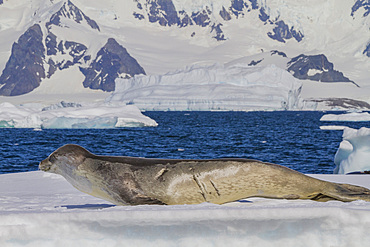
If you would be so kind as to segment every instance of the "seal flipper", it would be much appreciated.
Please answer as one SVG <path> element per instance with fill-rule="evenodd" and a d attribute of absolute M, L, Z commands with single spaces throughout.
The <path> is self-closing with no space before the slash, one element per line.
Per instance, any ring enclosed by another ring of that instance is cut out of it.
<path fill-rule="evenodd" d="M 326 191 L 323 195 L 327 197 L 346 202 L 358 200 L 370 201 L 370 190 L 364 187 L 347 184 L 339 184 L 333 183 L 333 189 L 331 190 Z"/>
<path fill-rule="evenodd" d="M 139 185 L 136 181 L 131 173 L 124 173 L 123 175 L 114 181 L 114 186 L 111 187 L 111 190 L 115 192 L 112 196 L 115 200 L 115 204 L 126 205 L 139 205 L 148 204 L 167 205 L 159 200 L 148 196 L 144 193 Z"/>
<path fill-rule="evenodd" d="M 142 196 L 137 196 L 135 199 L 135 203 L 131 204 L 132 205 L 141 205 L 145 204 L 150 205 L 168 205 L 159 200 L 152 198 L 144 196 L 140 195 Z"/>

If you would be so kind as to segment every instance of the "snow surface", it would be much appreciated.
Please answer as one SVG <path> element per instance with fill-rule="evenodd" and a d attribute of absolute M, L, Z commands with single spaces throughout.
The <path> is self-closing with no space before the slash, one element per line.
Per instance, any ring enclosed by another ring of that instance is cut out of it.
<path fill-rule="evenodd" d="M 157 126 L 156 122 L 148 117 L 144 116 L 136 106 L 117 104 L 92 104 L 88 105 L 72 104 L 62 102 L 58 104 L 46 107 L 41 104 L 26 104 L 17 106 L 10 103 L 0 103 L 0 128 L 34 128 L 38 129 L 43 128 L 103 128 L 132 127 Z"/>
<path fill-rule="evenodd" d="M 343 132 L 343 141 L 341 142 L 334 159 L 336 166 L 334 173 L 343 174 L 353 172 L 366 171 L 370 171 L 370 129 L 363 127 L 358 130 L 350 128 L 345 128 Z"/>
<path fill-rule="evenodd" d="M 367 112 L 357 113 L 359 112 L 351 112 L 353 113 L 337 114 L 327 114 L 321 117 L 320 121 L 351 121 L 355 122 L 362 121 L 370 121 L 370 114 Z"/>
<path fill-rule="evenodd" d="M 262 67 L 251 67 L 245 64 L 240 64 L 226 65 L 217 64 L 210 66 L 194 66 L 161 75 L 153 75 L 149 76 L 139 75 L 129 79 L 116 78 L 116 88 L 110 97 L 106 98 L 108 102 L 120 102 L 133 104 L 144 110 L 289 110 L 298 109 L 300 92 L 302 84 L 288 72 L 273 65 Z"/>
<path fill-rule="evenodd" d="M 62 176 L 36 171 L 32 172 L 0 175 L 0 245 L 5 247 L 26 246 L 30 247 L 57 246 L 222 246 L 339 246 L 366 246 L 370 241 L 368 230 L 370 226 L 370 202 L 358 201 L 347 203 L 335 201 L 321 202 L 306 200 L 278 200 L 258 198 L 251 198 L 244 202 L 238 202 L 221 205 L 210 204 L 165 206 L 156 205 L 136 206 L 115 206 L 107 202 L 83 193 L 73 188 Z M 354 184 L 370 188 L 370 175 L 309 175 L 318 178 L 334 182 Z"/>

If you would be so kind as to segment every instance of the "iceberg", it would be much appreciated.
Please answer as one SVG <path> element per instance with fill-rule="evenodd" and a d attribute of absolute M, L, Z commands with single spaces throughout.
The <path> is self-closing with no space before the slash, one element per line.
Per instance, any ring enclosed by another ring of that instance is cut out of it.
<path fill-rule="evenodd" d="M 350 121 L 354 122 L 363 121 L 370 121 L 370 114 L 367 112 L 351 112 L 353 113 L 337 114 L 327 114 L 321 117 L 320 121 Z"/>
<path fill-rule="evenodd" d="M 103 103 L 99 104 L 90 104 L 84 105 L 73 103 L 67 103 L 63 102 L 46 107 L 40 104 L 26 104 L 17 106 L 7 102 L 0 104 L 0 127 L 5 128 L 32 128 L 36 129 L 59 128 L 108 128 L 157 126 L 156 122 L 148 117 L 144 116 L 138 108 L 132 105 Z"/>
<path fill-rule="evenodd" d="M 252 67 L 245 64 L 240 64 L 224 65 L 217 64 L 209 66 L 194 65 L 183 69 L 161 75 L 138 75 L 129 79 L 124 79 L 120 78 L 116 79 L 116 86 L 115 91 L 105 100 L 108 102 L 119 102 L 136 105 L 143 110 L 241 110 L 245 111 L 252 110 L 289 110 L 298 109 L 300 102 L 300 95 L 302 84 L 299 80 L 295 79 L 290 73 L 274 65 L 270 65 L 265 67 Z"/>
<path fill-rule="evenodd" d="M 334 173 L 339 174 L 345 174 L 353 172 L 359 172 L 370 171 L 370 129 L 363 127 L 358 130 L 350 128 L 345 128 L 343 132 L 343 140 L 340 145 L 335 155 L 334 162 L 336 164 L 336 168 L 334 169 Z"/>
<path fill-rule="evenodd" d="M 33 172 L 6 174 L 0 175 L 0 246 L 12 247 L 21 246 L 35 247 L 46 246 L 201 246 L 295 246 L 366 246 L 370 241 L 368 230 L 370 226 L 370 202 L 356 201 L 347 203 L 338 201 L 320 202 L 305 200 L 281 200 L 258 198 L 249 198 L 248 201 L 218 205 L 207 203 L 196 205 L 170 205 L 116 206 L 98 198 L 90 196 L 75 189 L 61 176 L 37 171 Z M 320 179 L 341 183 L 349 183 L 370 188 L 370 175 L 317 175 L 310 175 Z"/>

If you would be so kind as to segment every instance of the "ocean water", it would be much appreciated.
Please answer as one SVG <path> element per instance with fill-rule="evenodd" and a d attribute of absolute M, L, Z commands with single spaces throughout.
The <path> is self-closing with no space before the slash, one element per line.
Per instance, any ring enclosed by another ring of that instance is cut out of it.
<path fill-rule="evenodd" d="M 113 155 L 155 158 L 203 159 L 233 157 L 254 159 L 283 165 L 304 173 L 331 174 L 335 166 L 333 162 L 335 153 L 342 139 L 342 131 L 334 130 L 319 130 L 321 125 L 343 125 L 354 128 L 370 127 L 370 122 L 319 122 L 323 112 L 145 112 L 144 114 L 158 121 L 159 127 L 107 129 L 47 129 L 43 130 L 23 129 L 0 129 L 0 137 L 2 141 L 0 145 L 0 173 L 5 173 L 33 171 L 38 169 L 38 163 L 60 146 L 70 143 L 78 144 L 99 155 Z"/>

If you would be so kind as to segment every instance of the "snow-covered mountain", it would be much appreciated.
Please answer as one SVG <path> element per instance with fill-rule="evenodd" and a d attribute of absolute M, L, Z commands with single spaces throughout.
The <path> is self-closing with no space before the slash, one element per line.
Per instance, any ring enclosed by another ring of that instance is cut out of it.
<path fill-rule="evenodd" d="M 161 76 L 195 65 L 210 68 L 215 64 L 224 64 L 225 69 L 237 64 L 248 65 L 261 71 L 273 64 L 278 68 L 288 71 L 303 84 L 300 96 L 305 102 L 309 101 L 332 107 L 344 105 L 342 98 L 355 104 L 370 103 L 370 24 L 369 20 L 370 0 L 312 0 L 308 1 L 276 0 L 138 0 L 118 1 L 114 0 L 100 1 L 76 0 L 19 0 L 0 3 L 0 95 L 24 95 L 18 101 L 33 100 L 44 94 L 63 95 L 82 93 L 96 97 L 106 97 L 108 94 L 96 94 L 96 90 L 112 92 L 116 89 L 114 81 L 118 78 L 131 78 L 136 75 Z M 194 85 L 194 92 L 186 91 L 189 95 L 198 94 Z M 235 86 L 226 80 L 224 86 Z M 1 101 L 6 101 L 10 97 L 0 97 Z M 212 94 L 207 90 L 206 95 Z M 54 98 L 65 99 L 60 96 Z"/>
<path fill-rule="evenodd" d="M 9 96 L 13 96 L 25 94 L 30 92 L 39 86 L 43 79 L 52 77 L 56 71 L 60 71 L 68 69 L 74 66 L 78 66 L 85 77 L 83 85 L 92 89 L 100 89 L 104 91 L 113 91 L 115 86 L 114 81 L 118 76 L 131 77 L 136 74 L 145 74 L 145 72 L 135 59 L 130 56 L 126 49 L 119 44 L 114 38 L 108 38 L 107 42 L 96 54 L 96 49 L 100 44 L 92 37 L 100 32 L 99 25 L 93 20 L 86 15 L 70 1 L 67 1 L 61 1 L 55 4 L 51 1 L 51 6 L 42 15 L 43 18 L 27 29 L 12 46 L 10 57 L 0 77 L 0 84 L 3 84 L 0 90 L 0 95 Z M 93 40 L 88 41 L 84 39 L 85 35 Z M 49 19 L 47 14 L 51 15 Z M 56 13 L 53 9 L 57 9 Z"/>

